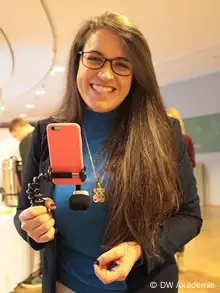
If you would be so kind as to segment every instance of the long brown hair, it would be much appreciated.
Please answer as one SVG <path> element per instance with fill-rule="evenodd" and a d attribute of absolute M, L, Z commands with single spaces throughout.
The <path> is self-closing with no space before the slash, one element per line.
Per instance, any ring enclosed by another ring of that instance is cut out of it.
<path fill-rule="evenodd" d="M 143 247 L 148 256 L 156 256 L 156 249 L 155 244 L 158 232 L 166 219 L 178 210 L 178 194 L 176 169 L 177 161 L 176 138 L 170 120 L 167 116 L 161 97 L 152 62 L 150 50 L 144 37 L 134 24 L 125 17 L 119 14 L 110 12 L 106 12 L 87 21 L 79 30 L 73 43 L 70 55 L 66 92 L 61 107 L 54 117 L 59 121 L 73 121 L 81 123 L 83 104 L 77 88 L 76 79 L 79 63 L 78 52 L 82 50 L 87 40 L 92 33 L 100 29 L 108 29 L 119 35 L 125 46 L 129 59 L 133 66 L 133 78 L 130 92 L 120 107 L 120 119 L 115 123 L 105 149 L 108 156 L 109 166 L 108 164 L 109 178 L 107 188 L 108 223 L 103 241 L 104 250 L 109 249 L 125 241 L 136 241 Z"/>

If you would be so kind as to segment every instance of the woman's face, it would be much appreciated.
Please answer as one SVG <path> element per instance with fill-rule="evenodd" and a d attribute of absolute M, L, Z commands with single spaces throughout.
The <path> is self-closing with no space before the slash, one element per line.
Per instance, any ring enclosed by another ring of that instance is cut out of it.
<path fill-rule="evenodd" d="M 132 78 L 132 73 L 128 76 L 121 76 L 116 74 L 111 68 L 110 62 L 106 61 L 102 68 L 98 69 L 89 69 L 82 63 L 82 55 L 81 58 L 77 75 L 77 83 L 78 89 L 82 98 L 88 107 L 90 109 L 96 112 L 105 112 L 110 111 L 116 108 L 124 101 L 130 90 Z M 103 56 L 106 58 L 112 59 L 120 57 L 116 63 L 116 67 L 123 72 L 123 70 L 127 70 L 126 66 L 130 64 L 128 59 L 122 42 L 119 36 L 108 30 L 102 29 L 92 34 L 85 44 L 83 52 L 97 51 L 87 56 L 83 60 L 88 60 L 88 62 L 99 62 Z"/>

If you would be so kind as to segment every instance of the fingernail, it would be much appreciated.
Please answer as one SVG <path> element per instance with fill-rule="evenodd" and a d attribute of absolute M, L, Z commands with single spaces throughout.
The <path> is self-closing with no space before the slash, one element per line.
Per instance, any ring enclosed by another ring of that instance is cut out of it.
<path fill-rule="evenodd" d="M 99 260 L 96 260 L 95 263 L 95 265 L 99 266 Z"/>

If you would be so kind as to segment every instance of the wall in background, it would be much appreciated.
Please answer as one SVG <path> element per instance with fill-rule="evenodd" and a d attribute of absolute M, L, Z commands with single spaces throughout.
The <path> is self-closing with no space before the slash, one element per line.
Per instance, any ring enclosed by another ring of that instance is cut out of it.
<path fill-rule="evenodd" d="M 203 153 L 207 153 L 220 152 L 220 113 L 215 113 L 217 114 L 206 115 L 198 117 L 184 119 L 184 124 L 186 129 L 186 133 L 190 135 L 191 136 L 193 140 L 196 153 L 200 154 Z"/>
<path fill-rule="evenodd" d="M 196 161 L 204 164 L 204 177 L 205 179 L 203 183 L 204 193 L 204 201 L 203 199 L 204 204 L 211 205 L 220 205 L 220 151 L 219 153 L 201 154 L 197 154 L 196 157 Z"/>
<path fill-rule="evenodd" d="M 192 137 L 195 148 L 196 154 L 196 159 L 197 163 L 204 163 L 203 175 L 205 179 L 202 183 L 200 178 L 198 184 L 202 184 L 204 189 L 201 196 L 203 204 L 212 205 L 220 205 L 220 164 L 219 166 L 220 160 L 220 113 L 215 114 L 207 115 L 197 117 L 184 119 L 184 123 L 187 133 Z"/>
<path fill-rule="evenodd" d="M 184 119 L 187 132 L 192 135 L 195 146 L 197 162 L 204 164 L 204 203 L 211 205 L 220 205 L 220 133 L 220 120 L 219 116 L 220 110 L 220 72 L 207 75 L 166 86 L 161 88 L 161 93 L 166 107 L 174 107 L 178 109 Z"/>
<path fill-rule="evenodd" d="M 161 93 L 166 107 L 172 107 L 176 108 L 180 111 L 182 118 L 188 118 L 218 113 L 220 113 L 220 71 L 212 74 L 206 75 L 188 80 L 178 83 L 168 85 L 161 88 Z"/>

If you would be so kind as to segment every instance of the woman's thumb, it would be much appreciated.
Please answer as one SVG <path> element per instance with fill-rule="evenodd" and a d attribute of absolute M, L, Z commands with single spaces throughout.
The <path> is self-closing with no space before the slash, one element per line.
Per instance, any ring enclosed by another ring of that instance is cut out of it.
<path fill-rule="evenodd" d="M 44 200 L 45 207 L 50 210 L 55 210 L 56 208 L 56 206 L 54 202 L 51 198 L 43 198 Z"/>

